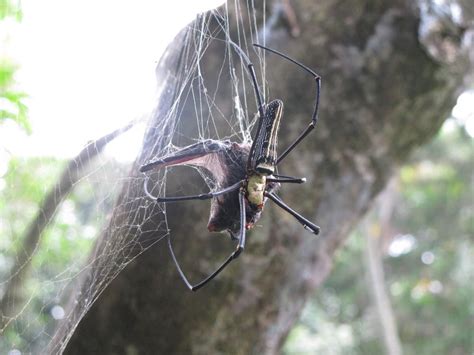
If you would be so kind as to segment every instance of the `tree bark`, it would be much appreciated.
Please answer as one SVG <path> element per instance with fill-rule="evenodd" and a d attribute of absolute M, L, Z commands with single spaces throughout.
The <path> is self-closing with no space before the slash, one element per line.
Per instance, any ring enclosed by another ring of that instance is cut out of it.
<path fill-rule="evenodd" d="M 269 204 L 258 227 L 249 233 L 246 251 L 214 281 L 197 293 L 186 291 L 163 242 L 153 244 L 153 239 L 167 231 L 160 210 L 144 198 L 138 166 L 150 158 L 164 139 L 167 121 L 157 115 L 150 124 L 150 129 L 144 142 L 144 149 L 132 171 L 107 230 L 98 243 L 80 293 L 75 297 L 71 312 L 54 339 L 51 352 L 62 352 L 78 321 L 84 316 L 66 349 L 67 354 L 101 353 L 186 354 L 274 354 L 278 352 L 307 299 L 329 274 L 334 254 L 343 244 L 349 233 L 387 182 L 395 167 L 406 160 L 411 151 L 431 138 L 447 116 L 462 85 L 462 76 L 467 68 L 458 42 L 452 38 L 455 60 L 441 64 L 428 55 L 418 36 L 420 13 L 412 1 L 321 1 L 303 0 L 292 3 L 298 26 L 297 32 L 282 10 L 267 0 L 271 25 L 266 29 L 268 46 L 280 50 L 317 71 L 323 78 L 320 118 L 317 128 L 281 166 L 281 173 L 307 177 L 309 182 L 299 187 L 284 186 L 281 191 L 282 198 L 323 228 L 320 238 L 313 237 L 284 212 Z M 209 260 L 230 252 L 233 248 L 225 238 L 215 236 L 209 243 L 204 224 L 195 224 L 199 220 L 205 220 L 208 213 L 200 204 L 169 204 L 167 211 L 174 244 L 186 270 L 209 271 Z M 314 97 L 314 84 L 307 76 L 275 56 L 267 54 L 267 77 L 272 97 L 285 98 L 285 126 L 279 143 L 283 146 L 309 123 Z M 165 60 L 157 71 L 160 77 L 167 76 L 165 91 L 171 89 L 176 80 L 173 63 Z M 90 309 L 97 295 L 91 295 L 92 285 L 109 282 L 114 279 Z M 183 115 L 184 128 L 191 126 L 194 118 Z M 229 92 L 219 92 L 220 97 L 230 102 Z M 121 244 L 123 253 L 107 253 Z M 125 270 L 120 271 L 124 260 L 130 261 Z M 160 102 L 162 109 L 173 104 Z M 148 249 L 135 259 L 139 252 L 149 245 Z M 181 43 L 179 38 L 173 45 L 175 49 Z M 299 38 L 290 38 L 299 31 Z M 209 59 L 208 68 L 215 64 Z"/>

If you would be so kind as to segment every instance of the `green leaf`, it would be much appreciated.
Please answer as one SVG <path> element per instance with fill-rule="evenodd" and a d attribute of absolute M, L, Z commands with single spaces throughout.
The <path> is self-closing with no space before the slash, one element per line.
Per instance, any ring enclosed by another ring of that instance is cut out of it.
<path fill-rule="evenodd" d="M 22 20 L 23 15 L 21 7 L 21 1 L 19 0 L 0 0 L 0 20 L 3 20 L 9 17 L 14 18 L 17 22 L 21 22 Z"/>

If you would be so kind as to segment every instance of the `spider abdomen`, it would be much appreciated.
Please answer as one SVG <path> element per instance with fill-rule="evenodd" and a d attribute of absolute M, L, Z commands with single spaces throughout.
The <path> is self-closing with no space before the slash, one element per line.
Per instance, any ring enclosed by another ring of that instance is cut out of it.
<path fill-rule="evenodd" d="M 274 173 L 277 156 L 278 133 L 281 119 L 283 112 L 283 102 L 277 99 L 268 103 L 265 110 L 265 114 L 262 118 L 256 137 L 254 147 L 251 158 L 253 165 L 252 169 L 256 172 L 263 175 L 270 175 Z"/>

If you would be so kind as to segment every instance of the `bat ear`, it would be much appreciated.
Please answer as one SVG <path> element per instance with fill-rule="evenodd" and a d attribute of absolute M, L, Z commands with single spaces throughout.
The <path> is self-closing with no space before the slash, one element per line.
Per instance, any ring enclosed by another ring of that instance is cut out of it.
<path fill-rule="evenodd" d="M 207 227 L 210 232 L 217 232 L 219 231 L 218 228 L 214 222 L 215 221 L 209 221 L 208 225 Z"/>

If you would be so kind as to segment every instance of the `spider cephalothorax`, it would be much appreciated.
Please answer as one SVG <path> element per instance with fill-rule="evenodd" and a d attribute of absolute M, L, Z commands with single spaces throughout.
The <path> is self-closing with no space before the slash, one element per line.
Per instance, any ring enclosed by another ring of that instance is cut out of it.
<path fill-rule="evenodd" d="M 282 183 L 303 183 L 306 179 L 280 175 L 275 172 L 278 164 L 316 126 L 321 78 L 310 69 L 283 54 L 271 49 L 255 44 L 255 45 L 278 55 L 297 65 L 312 75 L 316 82 L 316 100 L 311 122 L 295 141 L 280 155 L 277 154 L 278 133 L 283 111 L 283 101 L 277 100 L 264 104 L 258 85 L 253 65 L 243 51 L 232 40 L 230 43 L 239 55 L 246 63 L 254 87 L 258 109 L 258 124 L 252 144 L 237 143 L 229 141 L 205 140 L 181 149 L 168 156 L 153 160 L 140 168 L 141 173 L 168 166 L 185 165 L 200 167 L 211 179 L 214 191 L 205 194 L 171 197 L 155 197 L 148 190 L 148 179 L 145 179 L 144 188 L 147 196 L 157 202 L 169 203 L 182 201 L 211 199 L 211 208 L 208 226 L 209 231 L 216 232 L 228 231 L 232 238 L 239 241 L 235 250 L 220 267 L 202 281 L 193 286 L 187 279 L 176 258 L 168 235 L 168 243 L 171 254 L 181 277 L 188 287 L 194 291 L 202 287 L 219 273 L 244 250 L 246 236 L 246 230 L 252 228 L 260 217 L 265 203 L 269 199 L 293 216 L 308 230 L 316 234 L 320 233 L 318 227 L 285 204 L 275 193 Z"/>

